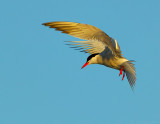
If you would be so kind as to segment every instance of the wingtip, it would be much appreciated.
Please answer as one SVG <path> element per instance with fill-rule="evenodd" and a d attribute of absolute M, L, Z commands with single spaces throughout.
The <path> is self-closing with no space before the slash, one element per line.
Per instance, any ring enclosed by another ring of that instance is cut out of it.
<path fill-rule="evenodd" d="M 47 23 L 42 23 L 42 25 L 47 26 Z"/>
<path fill-rule="evenodd" d="M 45 23 L 43 23 L 41 24 L 45 26 Z"/>
<path fill-rule="evenodd" d="M 46 22 L 48 23 L 42 23 L 42 25 L 46 26 L 50 26 L 51 22 Z"/>

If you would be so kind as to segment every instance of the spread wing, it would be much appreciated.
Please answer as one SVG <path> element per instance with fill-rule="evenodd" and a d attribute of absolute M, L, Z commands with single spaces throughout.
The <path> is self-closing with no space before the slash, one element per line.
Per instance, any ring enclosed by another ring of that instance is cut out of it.
<path fill-rule="evenodd" d="M 108 56 L 112 57 L 113 55 L 111 50 L 107 47 L 106 46 L 104 43 L 96 40 L 92 40 L 94 41 L 66 41 L 70 43 L 66 45 L 71 45 L 71 48 L 75 48 L 76 50 L 80 50 L 80 52 L 90 53 L 91 54 L 100 53 L 104 51 L 106 49 L 105 55 Z M 115 49 L 120 51 L 120 48 L 116 40 L 112 38 L 111 39 L 113 46 Z"/>
<path fill-rule="evenodd" d="M 78 23 L 72 22 L 48 22 L 50 23 L 45 23 L 42 25 L 49 26 L 51 28 L 55 28 L 57 30 L 62 31 L 62 33 L 65 33 L 81 39 L 87 40 L 89 41 L 79 41 L 82 43 L 81 45 L 86 48 L 85 44 L 86 45 L 89 45 L 86 47 L 90 47 L 90 44 L 95 51 L 96 47 L 96 44 L 103 45 L 102 50 L 99 51 L 101 51 L 105 49 L 105 47 L 108 47 L 115 56 L 121 56 L 121 52 L 120 49 L 116 49 L 115 46 L 116 44 L 113 43 L 112 38 L 111 38 L 104 32 L 96 27 L 95 27 L 91 25 Z M 95 52 L 90 52 L 88 51 L 91 54 Z M 95 43 L 90 43 L 93 42 Z M 87 52 L 87 50 L 85 51 L 86 52 Z"/>

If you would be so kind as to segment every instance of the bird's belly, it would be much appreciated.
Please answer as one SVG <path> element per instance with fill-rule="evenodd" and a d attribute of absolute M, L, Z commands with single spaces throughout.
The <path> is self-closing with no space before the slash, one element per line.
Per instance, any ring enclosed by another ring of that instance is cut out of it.
<path fill-rule="evenodd" d="M 123 58 L 115 58 L 117 57 L 109 58 L 100 56 L 99 55 L 95 64 L 99 64 L 104 65 L 108 67 L 113 68 L 119 70 L 121 69 L 121 64 L 126 61 L 129 61 L 127 59 Z"/>
<path fill-rule="evenodd" d="M 104 59 L 104 61 L 103 65 L 105 65 L 105 66 L 119 70 L 121 69 L 121 64 L 126 61 L 128 60 L 126 59 L 122 58 L 124 59 L 120 59 L 112 58 L 114 59 L 111 59 L 107 60 L 109 59 Z"/>
<path fill-rule="evenodd" d="M 112 68 L 116 68 L 116 65 L 112 59 L 103 58 L 102 56 L 99 56 L 97 60 L 97 64 L 105 65 L 106 66 Z"/>
<path fill-rule="evenodd" d="M 114 62 L 116 61 L 114 61 L 110 59 L 111 60 L 105 59 L 104 60 L 103 66 L 104 65 L 111 68 L 118 69 L 118 65 Z"/>

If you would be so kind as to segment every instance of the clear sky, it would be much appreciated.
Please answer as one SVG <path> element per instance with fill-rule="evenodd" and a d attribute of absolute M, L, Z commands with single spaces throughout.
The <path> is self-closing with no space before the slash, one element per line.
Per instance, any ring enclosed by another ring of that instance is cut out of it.
<path fill-rule="evenodd" d="M 160 34 L 160 0 L 71 0 L 2 0 L 0 6 L 0 13 L 1 17 L 0 22 L 0 124 L 160 124 L 160 83 L 159 79 L 160 73 L 160 68 L 159 64 L 160 60 L 160 49 L 159 51 L 160 42 L 159 38 Z M 118 71 L 101 65 L 90 65 L 82 70 L 81 67 L 86 61 L 88 54 L 82 53 L 68 47 L 64 41 L 71 41 L 80 40 L 73 37 L 53 30 L 40 24 L 51 21 L 69 21 L 90 24 L 95 26 L 103 30 L 110 36 L 117 40 L 121 48 L 123 54 L 127 59 L 136 61 L 137 80 L 134 92 L 133 93 L 126 78 L 122 81 Z"/>

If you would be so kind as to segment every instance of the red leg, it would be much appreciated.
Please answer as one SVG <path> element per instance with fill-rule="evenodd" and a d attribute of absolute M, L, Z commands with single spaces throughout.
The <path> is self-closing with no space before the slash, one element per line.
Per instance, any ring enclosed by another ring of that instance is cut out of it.
<path fill-rule="evenodd" d="M 124 71 L 122 79 L 123 80 L 125 76 L 125 71 Z"/>
<path fill-rule="evenodd" d="M 123 67 L 122 65 L 119 75 L 119 76 L 122 75 Z"/>

